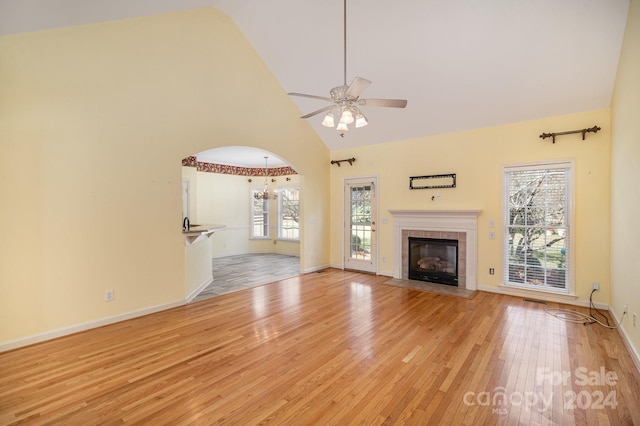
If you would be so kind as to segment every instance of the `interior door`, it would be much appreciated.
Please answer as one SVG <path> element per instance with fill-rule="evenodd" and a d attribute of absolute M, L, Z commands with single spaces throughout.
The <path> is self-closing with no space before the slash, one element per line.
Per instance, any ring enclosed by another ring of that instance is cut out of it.
<path fill-rule="evenodd" d="M 345 179 L 345 221 L 344 242 L 345 252 L 344 265 L 345 269 L 349 269 L 377 273 L 377 236 L 376 232 L 377 214 L 376 190 L 377 182 L 376 178 Z"/>

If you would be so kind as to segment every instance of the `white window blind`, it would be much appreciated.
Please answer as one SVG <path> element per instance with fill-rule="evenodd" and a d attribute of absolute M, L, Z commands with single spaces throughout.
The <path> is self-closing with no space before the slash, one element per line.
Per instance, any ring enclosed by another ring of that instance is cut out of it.
<path fill-rule="evenodd" d="M 505 269 L 505 283 L 509 285 L 563 292 L 569 292 L 569 263 L 570 247 L 569 204 L 570 163 L 557 163 L 548 165 L 530 166 L 514 166 L 505 168 Z"/>

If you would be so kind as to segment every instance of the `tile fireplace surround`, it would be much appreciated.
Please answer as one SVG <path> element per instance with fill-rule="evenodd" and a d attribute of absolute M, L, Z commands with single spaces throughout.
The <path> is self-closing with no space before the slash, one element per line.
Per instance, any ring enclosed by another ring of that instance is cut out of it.
<path fill-rule="evenodd" d="M 418 237 L 455 239 L 459 240 L 459 287 L 475 291 L 477 287 L 477 228 L 478 216 L 482 210 L 388 210 L 393 215 L 394 233 L 394 245 L 393 249 L 394 261 L 394 278 L 407 279 L 408 237 Z"/>

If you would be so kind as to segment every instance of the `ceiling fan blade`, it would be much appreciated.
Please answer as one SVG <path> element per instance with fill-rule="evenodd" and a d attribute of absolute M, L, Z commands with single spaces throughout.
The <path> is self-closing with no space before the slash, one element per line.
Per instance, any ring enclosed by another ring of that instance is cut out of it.
<path fill-rule="evenodd" d="M 405 108 L 407 104 L 407 100 L 401 99 L 360 99 L 358 102 L 359 105 L 368 106 L 382 107 Z"/>
<path fill-rule="evenodd" d="M 306 94 L 292 92 L 288 93 L 287 94 L 291 96 L 296 96 L 309 98 L 323 100 L 331 102 L 334 102 L 332 98 L 319 96 L 315 95 Z"/>
<path fill-rule="evenodd" d="M 309 118 L 316 115 L 328 110 L 332 109 L 335 105 L 332 105 L 328 106 L 312 112 L 301 117 L 302 118 Z"/>
<path fill-rule="evenodd" d="M 371 84 L 371 81 L 364 79 L 365 78 L 356 77 L 351 84 L 344 95 L 348 98 L 355 99 Z"/>

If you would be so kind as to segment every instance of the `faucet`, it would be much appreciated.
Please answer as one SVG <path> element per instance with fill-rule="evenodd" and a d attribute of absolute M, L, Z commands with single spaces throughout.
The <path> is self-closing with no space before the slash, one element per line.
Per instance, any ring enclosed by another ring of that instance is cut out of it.
<path fill-rule="evenodd" d="M 188 217 L 184 217 L 183 222 L 183 231 L 185 231 L 189 230 L 190 226 L 189 218 Z"/>

